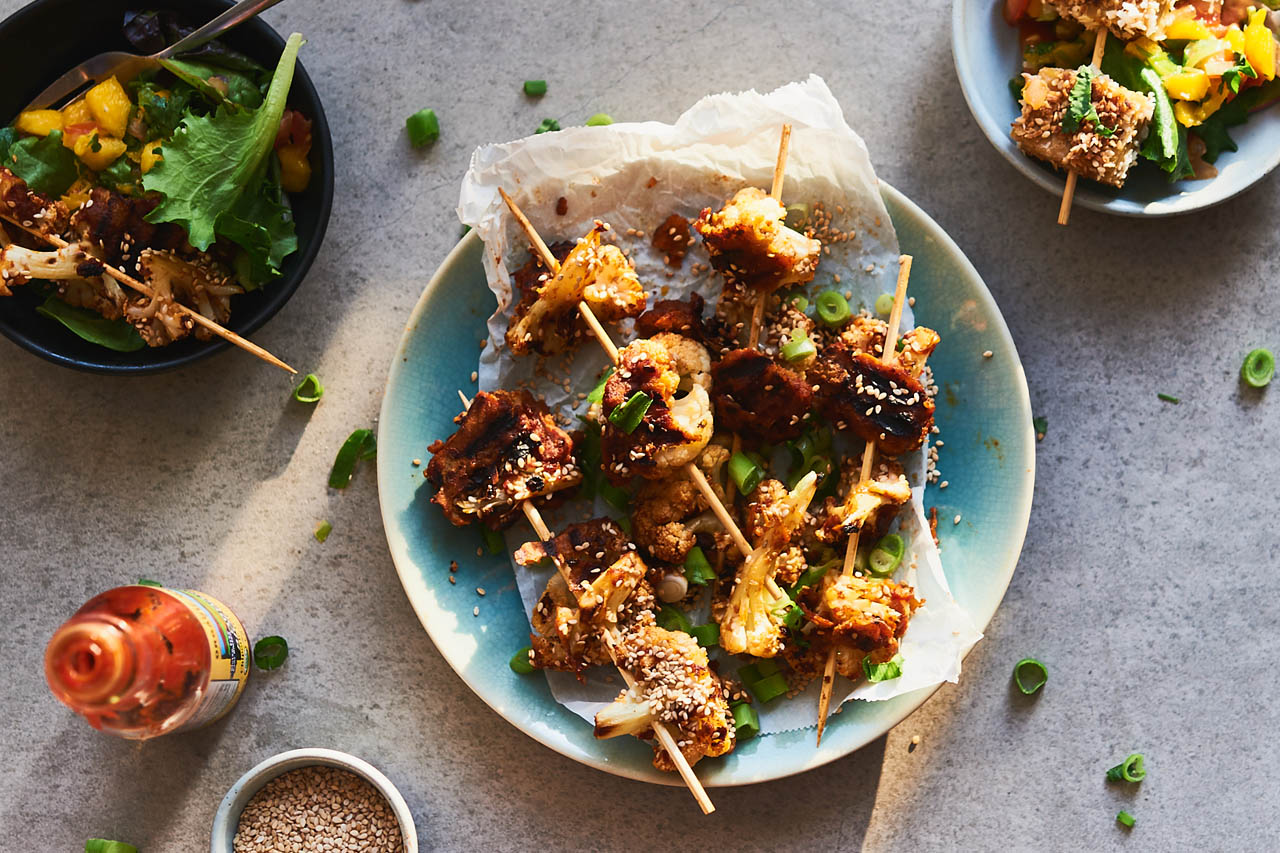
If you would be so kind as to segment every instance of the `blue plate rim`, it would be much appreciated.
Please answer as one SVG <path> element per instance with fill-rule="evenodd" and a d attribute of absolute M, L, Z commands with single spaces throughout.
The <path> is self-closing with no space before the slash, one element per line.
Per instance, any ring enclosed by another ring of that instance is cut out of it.
<path fill-rule="evenodd" d="M 931 238 L 941 245 L 977 286 L 975 296 L 982 301 L 997 323 L 996 333 L 1012 355 L 1016 382 L 1014 403 L 1027 414 L 1022 458 L 1013 461 L 1023 470 L 1020 511 L 1010 528 L 1018 532 L 1000 583 L 999 594 L 983 612 L 969 612 L 976 627 L 984 631 L 1001 604 L 1017 567 L 1029 524 L 1034 491 L 1035 469 L 1035 442 L 1028 384 L 1009 328 L 983 278 L 949 234 L 919 206 L 889 183 L 879 180 L 881 195 L 918 220 Z M 421 576 L 421 567 L 411 562 L 403 566 L 390 535 L 398 526 L 394 509 L 384 498 L 384 482 L 395 475 L 389 454 L 379 453 L 377 465 L 380 511 L 392 561 L 411 607 L 438 652 L 454 672 L 492 711 L 535 741 L 586 766 L 632 780 L 677 787 L 684 783 L 674 774 L 603 761 L 593 754 L 576 751 L 565 741 L 543 735 L 538 729 L 503 713 L 477 679 L 470 678 L 455 661 L 448 645 L 438 641 L 423 603 L 410 591 L 410 576 Z M 897 698 L 903 703 L 889 724 L 869 726 L 861 737 L 838 726 L 828 727 L 827 735 L 808 760 L 748 779 L 724 779 L 718 774 L 701 780 L 707 788 L 732 787 L 778 780 L 815 769 L 857 751 L 902 722 L 942 687 L 941 683 Z M 384 432 L 392 418 L 390 389 L 395 386 L 408 361 L 402 356 L 410 336 L 422 320 L 436 288 L 443 287 L 447 273 L 481 241 L 473 230 L 464 235 L 448 253 L 425 286 L 405 325 L 388 373 L 379 414 L 378 443 L 386 447 Z"/>

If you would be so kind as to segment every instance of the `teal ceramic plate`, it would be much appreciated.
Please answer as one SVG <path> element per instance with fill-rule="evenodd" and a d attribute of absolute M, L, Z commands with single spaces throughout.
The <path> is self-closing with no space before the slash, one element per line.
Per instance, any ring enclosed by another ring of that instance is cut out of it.
<path fill-rule="evenodd" d="M 1017 31 L 1003 20 L 1001 0 L 955 0 L 952 11 L 952 48 L 956 70 L 966 101 L 977 123 L 996 149 L 1021 173 L 1059 198 L 1065 185 L 1065 174 L 1024 154 L 1009 136 L 1010 126 L 1021 110 L 1009 92 L 1009 81 L 1022 66 Z M 1155 165 L 1142 160 L 1135 166 L 1123 188 L 1117 189 L 1089 181 L 1080 182 L 1074 196 L 1074 204 L 1109 213 L 1131 216 L 1162 216 L 1186 213 L 1222 202 L 1245 190 L 1280 165 L 1280 146 L 1275 143 L 1280 128 L 1280 104 L 1253 114 L 1246 123 L 1230 130 L 1240 150 L 1222 153 L 1215 165 L 1220 174 L 1211 180 L 1169 182 Z M 1046 217 L 1053 217 L 1057 207 L 1046 204 Z"/>
<path fill-rule="evenodd" d="M 482 243 L 473 233 L 464 238 L 445 260 L 416 305 L 390 370 L 379 424 L 378 478 L 383 519 L 392 557 L 412 606 L 442 655 L 469 686 L 496 712 L 536 740 L 582 763 L 628 778 L 678 785 L 680 777 L 653 769 L 650 747 L 630 737 L 596 741 L 591 726 L 555 702 L 541 674 L 519 676 L 507 667 L 510 656 L 527 642 L 529 627 L 506 556 L 475 556 L 481 537 L 475 528 L 454 528 L 429 501 L 433 490 L 412 460 L 428 460 L 428 444 L 453 432 L 452 418 L 459 412 L 458 389 L 470 389 L 488 314 L 496 307 L 481 266 Z M 988 289 L 960 250 L 932 219 L 896 190 L 882 183 L 882 191 L 904 251 L 915 256 L 911 285 L 918 322 L 938 330 L 944 341 L 931 360 L 940 390 L 936 417 L 944 440 L 940 463 L 949 485 L 944 491 L 930 486 L 924 503 L 938 506 L 944 567 L 955 596 L 977 626 L 985 628 L 998 606 L 1016 565 L 1029 518 L 1034 474 L 1034 443 L 1027 385 L 1012 339 Z M 726 758 L 702 761 L 696 769 L 707 786 L 738 785 L 784 777 L 842 757 L 885 733 L 923 703 L 933 689 L 924 689 L 887 702 L 850 702 L 828 727 L 820 749 L 814 749 L 814 728 L 761 737 L 744 743 Z M 448 582 L 450 560 L 458 561 L 457 585 Z"/>

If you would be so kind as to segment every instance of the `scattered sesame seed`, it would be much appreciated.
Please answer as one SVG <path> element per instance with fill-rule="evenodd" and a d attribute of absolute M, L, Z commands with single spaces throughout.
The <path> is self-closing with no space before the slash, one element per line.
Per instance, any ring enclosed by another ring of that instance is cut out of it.
<path fill-rule="evenodd" d="M 987 350 L 982 353 L 983 357 L 988 359 L 993 357 L 993 351 Z"/>

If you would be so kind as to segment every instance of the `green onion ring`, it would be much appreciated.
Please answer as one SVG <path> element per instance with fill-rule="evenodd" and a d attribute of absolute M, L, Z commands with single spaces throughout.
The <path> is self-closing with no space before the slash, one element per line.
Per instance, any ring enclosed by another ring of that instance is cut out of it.
<path fill-rule="evenodd" d="M 894 303 L 893 295 L 886 293 L 882 293 L 877 298 L 874 304 L 874 309 L 876 313 L 886 317 L 891 313 Z"/>
<path fill-rule="evenodd" d="M 887 577 L 892 575 L 902 561 L 905 551 L 905 544 L 901 536 L 895 533 L 890 533 L 877 542 L 869 555 L 868 562 L 869 573 L 878 577 Z"/>
<path fill-rule="evenodd" d="M 652 398 L 643 391 L 637 391 L 626 401 L 612 410 L 608 416 L 609 422 L 626 434 L 631 434 L 642 422 L 645 415 L 653 402 Z"/>
<path fill-rule="evenodd" d="M 843 295 L 833 290 L 827 290 L 817 295 L 815 302 L 817 315 L 822 322 L 829 326 L 836 326 L 845 323 L 851 315 L 849 304 Z"/>
<path fill-rule="evenodd" d="M 692 626 L 688 632 L 699 644 L 705 648 L 710 648 L 718 645 L 720 630 L 719 625 L 714 622 L 705 624 Z"/>
<path fill-rule="evenodd" d="M 701 546 L 693 546 L 687 554 L 684 563 L 684 573 L 688 583 L 701 586 L 706 585 L 717 578 L 715 571 L 709 562 Z"/>
<path fill-rule="evenodd" d="M 506 550 L 505 541 L 502 534 L 487 527 L 482 527 L 482 536 L 485 549 L 490 555 L 496 555 L 503 554 Z"/>
<path fill-rule="evenodd" d="M 123 842 L 98 838 L 91 838 L 86 841 L 85 846 L 85 853 L 138 853 L 138 849 L 133 845 Z"/>
<path fill-rule="evenodd" d="M 253 661 L 258 668 L 264 670 L 273 670 L 279 668 L 286 660 L 289 652 L 287 643 L 282 637 L 273 635 L 259 639 L 253 647 Z"/>
<path fill-rule="evenodd" d="M 730 477 L 741 494 L 745 496 L 752 494 L 764 477 L 764 471 L 757 463 L 744 453 L 738 452 L 731 456 L 728 467 Z"/>
<path fill-rule="evenodd" d="M 1126 811 L 1121 810 L 1116 816 L 1116 821 L 1128 828 L 1132 828 L 1136 821 L 1134 817 Z"/>
<path fill-rule="evenodd" d="M 864 674 L 869 682 L 876 683 L 895 679 L 901 676 L 903 659 L 900 654 L 896 654 L 889 660 L 882 663 L 869 663 L 870 655 L 865 656 L 862 661 L 862 667 Z"/>
<path fill-rule="evenodd" d="M 523 86 L 524 95 L 533 96 L 541 96 L 547 93 L 547 84 L 546 80 L 525 80 Z"/>
<path fill-rule="evenodd" d="M 294 400 L 302 403 L 313 404 L 320 400 L 324 392 L 324 387 L 315 373 L 308 373 L 293 391 L 292 396 Z"/>
<path fill-rule="evenodd" d="M 680 631 L 691 634 L 692 625 L 684 613 L 670 606 L 663 605 L 655 618 L 658 626 L 670 631 Z"/>
<path fill-rule="evenodd" d="M 1144 754 L 1140 753 L 1132 753 L 1124 761 L 1108 770 L 1106 774 L 1107 779 L 1111 781 L 1140 782 L 1145 778 Z"/>
<path fill-rule="evenodd" d="M 135 584 L 138 585 L 153 587 L 163 587 L 163 584 L 154 580 L 144 578 L 140 578 Z"/>
<path fill-rule="evenodd" d="M 750 739 L 759 734 L 760 728 L 758 715 L 750 703 L 746 701 L 739 701 L 730 706 L 736 731 L 736 741 L 741 742 Z"/>
<path fill-rule="evenodd" d="M 781 347 L 780 352 L 785 362 L 793 364 L 805 360 L 817 354 L 817 350 L 814 344 L 803 331 L 798 331 L 794 337 Z"/>
<path fill-rule="evenodd" d="M 535 130 L 535 134 L 540 134 L 548 132 L 557 131 L 561 129 L 558 120 L 551 118 L 544 118 L 541 122 L 537 129 Z"/>
<path fill-rule="evenodd" d="M 315 528 L 313 535 L 317 542 L 324 543 L 333 529 L 332 524 L 327 520 L 322 520 Z"/>
<path fill-rule="evenodd" d="M 1013 680 L 1021 692 L 1026 695 L 1031 695 L 1036 693 L 1047 683 L 1048 675 L 1046 666 L 1037 659 L 1028 657 L 1018 661 L 1013 670 Z"/>
<path fill-rule="evenodd" d="M 586 126 L 606 126 L 613 124 L 613 118 L 607 113 L 600 112 L 592 115 L 585 122 Z"/>
<path fill-rule="evenodd" d="M 1264 348 L 1257 348 L 1249 352 L 1245 358 L 1241 368 L 1241 377 L 1246 384 L 1254 388 L 1263 388 L 1269 384 L 1275 373 L 1275 359 L 1272 352 Z"/>

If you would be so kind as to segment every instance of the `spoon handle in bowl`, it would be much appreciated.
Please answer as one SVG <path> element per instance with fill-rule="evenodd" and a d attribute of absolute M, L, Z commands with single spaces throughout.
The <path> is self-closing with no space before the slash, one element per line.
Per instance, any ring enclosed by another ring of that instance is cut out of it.
<path fill-rule="evenodd" d="M 242 0 L 218 16 L 160 52 L 154 55 L 153 59 L 162 59 L 169 58 L 194 49 L 200 46 L 279 3 L 282 0 Z"/>

